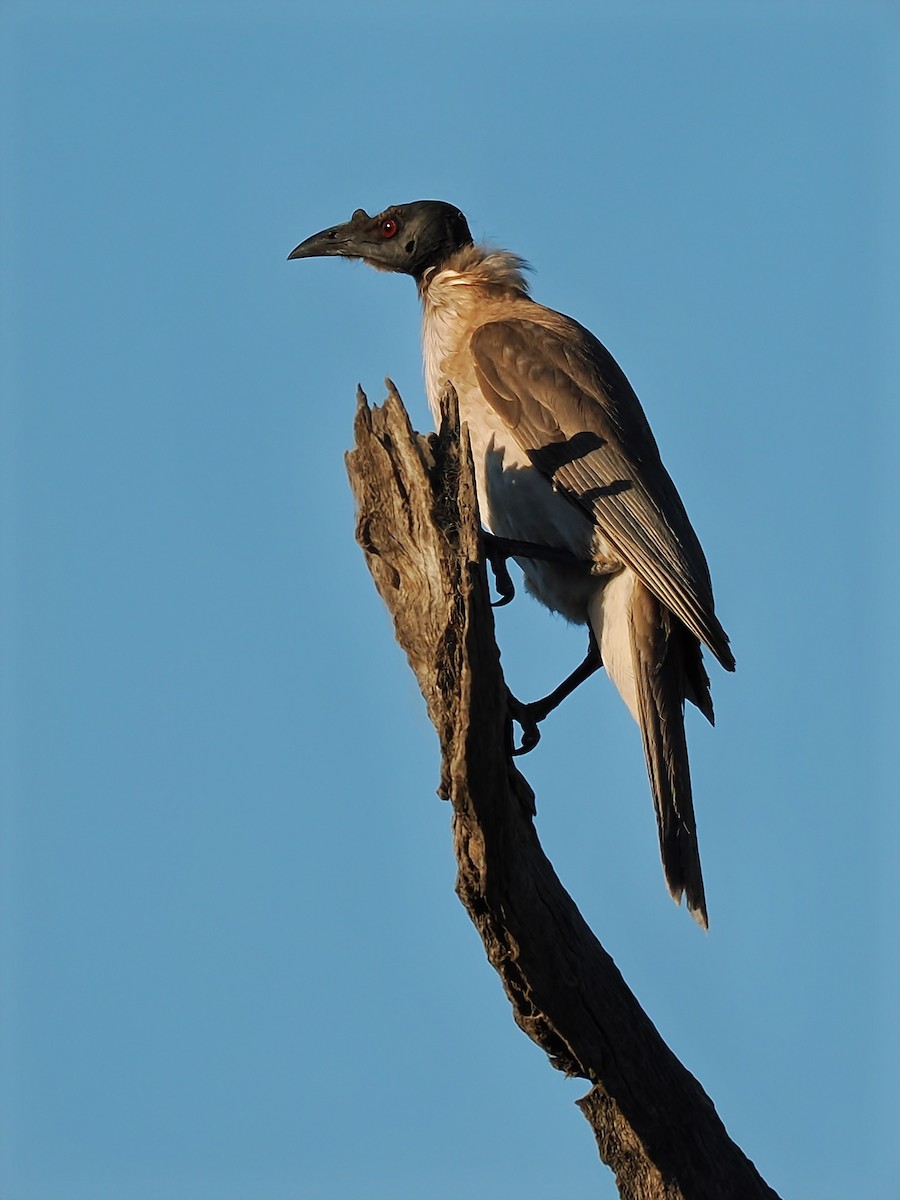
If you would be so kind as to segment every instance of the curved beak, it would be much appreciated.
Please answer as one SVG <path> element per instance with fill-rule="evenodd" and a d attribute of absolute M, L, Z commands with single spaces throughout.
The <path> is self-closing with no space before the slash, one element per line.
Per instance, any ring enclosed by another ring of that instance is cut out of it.
<path fill-rule="evenodd" d="M 288 260 L 295 259 L 339 255 L 349 256 L 354 252 L 351 246 L 351 232 L 349 224 L 345 224 L 326 229 L 307 238 L 292 250 L 288 256 Z"/>
<path fill-rule="evenodd" d="M 362 209 L 357 209 L 348 222 L 333 226 L 313 235 L 302 242 L 289 254 L 288 259 L 337 256 L 353 259 L 360 259 L 376 268 L 398 271 L 405 269 L 403 257 L 398 251 L 397 243 L 381 235 L 378 228 L 381 215 L 371 217 Z"/>

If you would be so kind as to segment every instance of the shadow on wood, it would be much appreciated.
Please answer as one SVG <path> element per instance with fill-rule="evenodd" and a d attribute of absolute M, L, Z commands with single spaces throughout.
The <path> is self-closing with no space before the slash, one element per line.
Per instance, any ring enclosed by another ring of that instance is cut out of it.
<path fill-rule="evenodd" d="M 357 536 L 376 584 L 393 617 L 396 636 L 415 673 L 440 740 L 442 759 L 440 794 L 452 802 L 454 846 L 458 865 L 457 892 L 482 937 L 489 960 L 501 977 L 517 1023 L 546 1052 L 556 1069 L 590 1081 L 590 1091 L 577 1103 L 594 1130 L 601 1157 L 615 1172 L 620 1195 L 628 1200 L 778 1200 L 740 1149 L 731 1141 L 707 1094 L 667 1047 L 560 882 L 540 846 L 533 823 L 534 794 L 512 760 L 512 730 L 488 590 L 471 458 L 452 389 L 446 395 L 441 433 L 426 438 L 413 431 L 399 396 L 390 381 L 386 404 L 370 409 L 361 389 L 355 424 L 355 449 L 347 455 L 347 468 L 358 505 Z"/>

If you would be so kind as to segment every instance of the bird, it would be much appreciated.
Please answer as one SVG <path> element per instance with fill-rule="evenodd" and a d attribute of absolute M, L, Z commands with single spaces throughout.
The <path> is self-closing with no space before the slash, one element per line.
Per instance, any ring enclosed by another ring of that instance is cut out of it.
<path fill-rule="evenodd" d="M 473 238 L 465 215 L 444 201 L 422 200 L 389 207 L 373 216 L 358 208 L 349 221 L 316 232 L 293 249 L 288 259 L 337 256 L 413 277 L 423 308 L 422 337 L 426 391 L 432 414 L 439 421 L 441 397 L 448 382 L 454 386 L 471 445 L 481 517 L 492 543 L 511 547 L 528 589 L 544 606 L 589 630 L 586 660 L 544 701 L 522 706 L 525 740 L 534 743 L 537 719 L 602 664 L 640 729 L 655 812 L 665 881 L 677 905 L 683 900 L 700 927 L 708 928 L 684 722 L 686 700 L 714 724 L 713 704 L 701 647 L 706 647 L 727 672 L 736 668 L 728 637 L 716 614 L 710 574 L 703 552 L 635 392 L 610 352 L 589 330 L 570 317 L 537 303 L 531 296 L 524 258 Z"/>

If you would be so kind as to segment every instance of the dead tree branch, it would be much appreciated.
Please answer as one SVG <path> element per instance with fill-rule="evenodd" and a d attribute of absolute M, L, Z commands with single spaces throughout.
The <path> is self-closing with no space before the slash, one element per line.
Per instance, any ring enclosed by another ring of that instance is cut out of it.
<path fill-rule="evenodd" d="M 457 893 L 481 935 L 489 959 L 501 977 L 517 1023 L 546 1052 L 555 1068 L 590 1081 L 591 1089 L 578 1104 L 594 1131 L 601 1157 L 615 1173 L 621 1197 L 636 1200 L 778 1200 L 740 1149 L 732 1142 L 705 1091 L 668 1048 L 563 887 L 542 850 L 533 825 L 534 793 L 511 759 L 512 735 L 482 552 L 472 466 L 465 433 L 461 437 L 455 395 L 448 395 L 441 432 L 427 439 L 415 433 L 392 384 L 384 407 L 370 409 L 361 390 L 355 425 L 355 447 L 346 460 L 358 507 L 357 536 L 378 589 L 393 617 L 396 635 L 415 673 L 440 740 L 442 759 L 440 794 L 452 802 L 454 846 L 458 864 Z"/>

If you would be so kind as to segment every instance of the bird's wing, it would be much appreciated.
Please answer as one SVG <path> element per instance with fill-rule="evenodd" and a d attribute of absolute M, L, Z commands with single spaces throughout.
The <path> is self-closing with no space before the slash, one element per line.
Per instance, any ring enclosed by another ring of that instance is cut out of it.
<path fill-rule="evenodd" d="M 470 341 L 477 378 L 486 400 L 505 423 L 537 469 L 550 478 L 558 490 L 589 513 L 601 533 L 650 590 L 714 653 L 727 670 L 735 669 L 727 636 L 715 615 L 711 584 L 705 557 L 676 490 L 661 461 L 658 449 L 637 397 L 612 356 L 590 332 L 568 318 L 562 332 L 531 320 L 515 319 L 487 323 L 477 328 Z"/>

